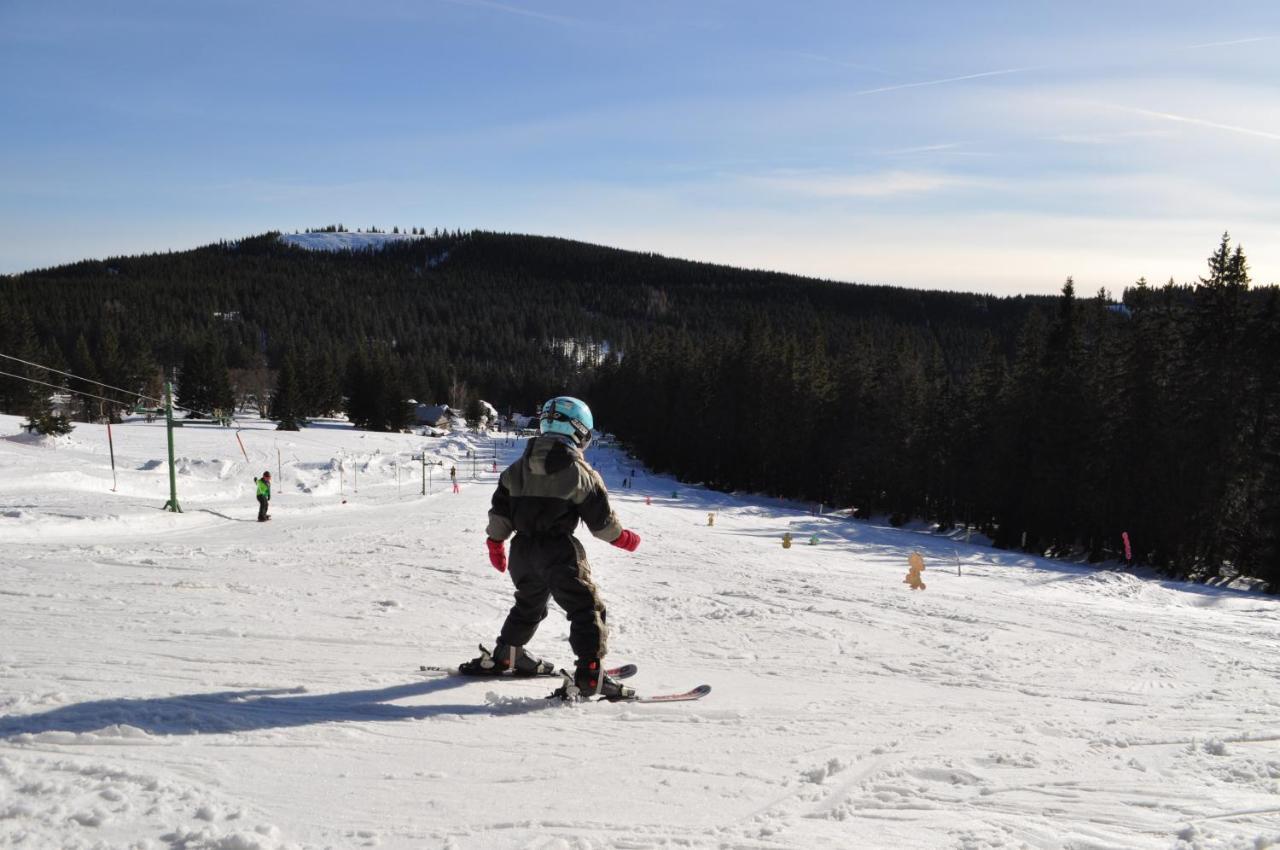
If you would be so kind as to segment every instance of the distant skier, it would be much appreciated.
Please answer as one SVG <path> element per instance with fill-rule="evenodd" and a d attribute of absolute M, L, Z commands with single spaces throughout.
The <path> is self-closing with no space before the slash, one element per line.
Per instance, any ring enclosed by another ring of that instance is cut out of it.
<path fill-rule="evenodd" d="M 546 615 L 549 597 L 563 609 L 570 624 L 569 640 L 576 657 L 575 684 L 582 694 L 616 698 L 632 697 L 635 692 L 606 674 L 600 662 L 607 649 L 606 609 L 593 582 L 584 548 L 573 534 L 581 519 L 594 536 L 627 551 L 635 551 L 641 541 L 637 533 L 624 529 L 611 509 L 603 480 L 581 454 L 590 443 L 594 417 L 586 404 L 575 398 L 560 396 L 547 401 L 542 408 L 539 427 L 541 435 L 528 441 L 521 458 L 502 472 L 491 503 L 486 542 L 492 567 L 504 573 L 508 566 L 504 542 L 513 533 L 509 574 L 515 586 L 515 602 L 505 621 L 492 654 L 482 647 L 480 656 L 459 668 L 468 675 L 496 675 L 510 670 L 515 676 L 554 673 L 554 666 L 528 653 L 525 647 Z"/>
<path fill-rule="evenodd" d="M 457 479 L 457 474 L 456 465 L 451 467 L 450 472 L 450 476 L 452 483 L 452 492 L 456 494 L 460 492 L 460 490 Z"/>
<path fill-rule="evenodd" d="M 263 522 L 267 521 L 270 517 L 267 512 L 269 503 L 271 496 L 271 476 L 269 470 L 264 472 L 261 478 L 254 478 L 257 489 L 257 500 L 259 504 L 258 521 Z"/>

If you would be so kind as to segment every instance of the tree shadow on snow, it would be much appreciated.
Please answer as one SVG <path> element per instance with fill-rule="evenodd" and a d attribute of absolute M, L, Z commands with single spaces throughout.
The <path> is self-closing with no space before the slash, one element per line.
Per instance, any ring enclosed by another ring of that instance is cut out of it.
<path fill-rule="evenodd" d="M 0 739 L 45 733 L 91 733 L 116 725 L 135 728 L 154 735 L 218 734 L 295 727 L 325 723 L 416 720 L 448 715 L 486 715 L 527 713 L 556 704 L 540 698 L 512 699 L 499 705 L 475 704 L 395 705 L 391 701 L 447 691 L 478 681 L 459 677 L 440 678 L 377 689 L 309 695 L 301 689 L 246 690 L 152 698 L 99 700 L 75 704 L 36 714 L 0 716 Z"/>
<path fill-rule="evenodd" d="M 700 485 L 681 484 L 646 472 L 646 479 L 634 489 L 621 489 L 622 501 L 642 501 L 647 495 L 654 505 L 689 509 L 691 525 L 713 535 L 730 535 L 778 541 L 780 558 L 783 533 L 791 532 L 793 543 L 792 557 L 855 554 L 855 558 L 845 563 L 854 570 L 865 560 L 900 559 L 904 575 L 907 569 L 906 557 L 912 550 L 921 552 L 932 575 L 955 575 L 957 558 L 962 562 L 962 576 L 981 577 L 986 569 L 1025 570 L 1041 574 L 1046 582 L 1095 581 L 1130 576 L 1146 585 L 1188 595 L 1197 606 L 1213 606 L 1228 600 L 1257 601 L 1260 611 L 1269 610 L 1276 600 L 1255 590 L 1179 580 L 1160 575 L 1146 567 L 1124 567 L 1113 561 L 1095 564 L 1036 556 L 1014 550 L 1003 550 L 933 532 L 886 526 L 872 520 L 854 520 L 839 514 L 816 515 L 804 512 L 804 503 L 786 499 L 709 490 Z M 753 528 L 735 527 L 733 522 L 736 515 L 752 518 Z M 723 518 L 713 527 L 706 527 L 707 512 L 720 514 Z M 627 511 L 644 511 L 644 505 L 627 504 Z M 620 483 L 625 462 L 612 475 Z M 817 537 L 817 545 L 808 546 L 811 537 Z"/>

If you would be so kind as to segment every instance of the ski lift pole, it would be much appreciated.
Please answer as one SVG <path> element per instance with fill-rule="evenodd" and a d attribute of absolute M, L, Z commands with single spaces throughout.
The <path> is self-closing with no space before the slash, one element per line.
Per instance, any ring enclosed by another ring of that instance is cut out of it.
<path fill-rule="evenodd" d="M 178 501 L 176 490 L 176 471 L 174 454 L 172 390 L 171 381 L 166 381 L 165 388 L 165 409 L 168 451 L 170 490 L 170 500 L 165 504 L 164 509 L 177 513 L 182 512 Z"/>
<path fill-rule="evenodd" d="M 114 451 L 111 424 L 109 421 L 107 424 L 107 432 L 109 444 L 109 449 L 113 479 L 113 483 L 112 492 L 116 492 L 117 487 L 116 468 L 114 456 Z"/>

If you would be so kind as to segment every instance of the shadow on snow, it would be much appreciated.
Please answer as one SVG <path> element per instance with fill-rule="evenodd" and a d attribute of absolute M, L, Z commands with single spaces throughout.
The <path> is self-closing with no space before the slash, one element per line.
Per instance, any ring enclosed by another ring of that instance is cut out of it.
<path fill-rule="evenodd" d="M 526 713 L 557 704 L 540 698 L 516 699 L 496 706 L 483 704 L 395 705 L 391 701 L 447 691 L 478 680 L 453 676 L 377 689 L 310 695 L 299 689 L 246 690 L 149 698 L 97 700 L 70 705 L 37 714 L 0 716 L 0 739 L 51 732 L 90 733 L 116 725 L 133 727 L 155 735 L 218 734 L 304 726 L 323 723 L 417 720 L 446 715 L 485 715 Z"/>
<path fill-rule="evenodd" d="M 1088 564 L 1066 559 L 1050 558 L 963 541 L 955 531 L 951 535 L 908 528 L 894 528 L 869 520 L 856 520 L 838 514 L 813 515 L 804 502 L 781 498 L 716 491 L 699 484 L 679 483 L 667 476 L 650 472 L 637 461 L 621 457 L 618 449 L 609 448 L 592 454 L 614 497 L 638 526 L 642 521 L 645 497 L 657 506 L 688 509 L 692 525 L 713 533 L 780 541 L 786 531 L 793 535 L 793 548 L 811 553 L 846 554 L 854 548 L 858 557 L 847 565 L 856 568 L 862 561 L 873 560 L 880 564 L 900 557 L 903 573 L 907 570 L 906 556 L 913 550 L 921 551 L 933 575 L 954 575 L 958 559 L 965 575 L 981 578 L 984 569 L 1031 570 L 1043 574 L 1046 582 L 1062 582 L 1098 576 L 1131 576 L 1149 586 L 1190 595 L 1193 606 L 1210 607 L 1228 599 L 1258 601 L 1258 611 L 1271 611 L 1276 600 L 1254 590 L 1179 580 L 1159 575 L 1155 570 L 1144 566 L 1126 567 L 1114 561 Z M 750 529 L 734 528 L 730 525 L 737 514 L 763 521 Z M 722 520 L 714 529 L 704 526 L 707 512 L 722 514 Z M 621 488 L 621 481 L 634 468 L 640 474 L 630 488 Z M 818 537 L 818 544 L 811 548 L 808 544 L 810 537 Z"/>

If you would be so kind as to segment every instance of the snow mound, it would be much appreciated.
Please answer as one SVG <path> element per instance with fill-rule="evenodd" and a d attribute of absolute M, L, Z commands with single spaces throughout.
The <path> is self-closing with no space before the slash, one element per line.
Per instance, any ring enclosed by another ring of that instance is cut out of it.
<path fill-rule="evenodd" d="M 1074 576 L 1067 580 L 1073 592 L 1084 592 L 1095 596 L 1119 600 L 1139 600 L 1156 605 L 1169 605 L 1178 603 L 1177 595 L 1154 582 L 1146 580 L 1132 573 L 1097 570 L 1085 574 Z"/>
<path fill-rule="evenodd" d="M 13 443 L 38 447 L 54 449 L 69 447 L 74 444 L 70 435 L 45 435 L 24 432 L 5 436 L 0 438 Z"/>

